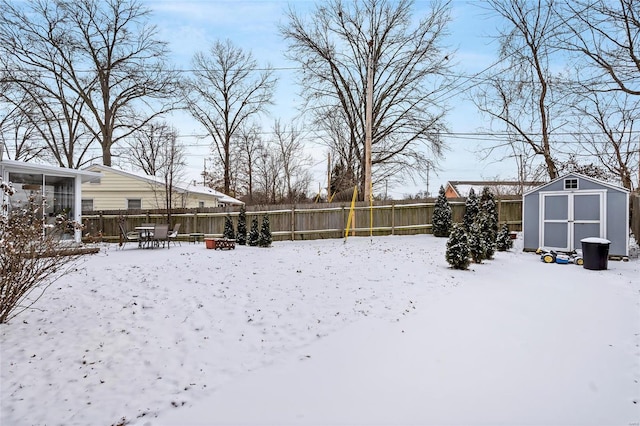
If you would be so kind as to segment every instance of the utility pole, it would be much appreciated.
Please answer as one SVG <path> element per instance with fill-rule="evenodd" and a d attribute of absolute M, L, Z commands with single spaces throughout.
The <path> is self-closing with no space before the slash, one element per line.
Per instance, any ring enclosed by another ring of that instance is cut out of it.
<path fill-rule="evenodd" d="M 429 188 L 429 180 L 430 164 L 431 163 L 427 162 L 427 167 L 426 184 L 426 193 L 427 199 L 430 195 Z"/>
<path fill-rule="evenodd" d="M 364 174 L 364 182 L 363 195 L 364 201 L 368 201 L 371 196 L 372 179 L 371 172 L 372 127 L 373 111 L 373 39 L 368 42 L 369 48 L 369 53 L 367 65 L 367 76 L 366 99 L 365 124 L 365 155 L 363 168 Z"/>
<path fill-rule="evenodd" d="M 331 193 L 331 154 L 329 150 L 327 154 L 328 159 L 327 164 L 327 201 L 328 203 L 331 199 L 332 194 Z"/>

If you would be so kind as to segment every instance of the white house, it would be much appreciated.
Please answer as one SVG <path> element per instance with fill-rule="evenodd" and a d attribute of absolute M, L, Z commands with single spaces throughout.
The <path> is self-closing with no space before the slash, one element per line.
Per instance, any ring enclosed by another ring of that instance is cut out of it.
<path fill-rule="evenodd" d="M 123 171 L 112 167 L 96 164 L 85 168 L 88 171 L 101 173 L 101 179 L 88 182 L 83 184 L 82 210 L 86 211 L 93 210 L 128 210 L 151 209 L 166 209 L 165 198 L 165 185 L 163 180 L 157 177 L 133 172 Z M 243 202 L 206 186 L 183 182 L 175 182 L 173 186 L 173 208 L 193 208 L 216 207 L 228 205 L 243 205 Z"/>

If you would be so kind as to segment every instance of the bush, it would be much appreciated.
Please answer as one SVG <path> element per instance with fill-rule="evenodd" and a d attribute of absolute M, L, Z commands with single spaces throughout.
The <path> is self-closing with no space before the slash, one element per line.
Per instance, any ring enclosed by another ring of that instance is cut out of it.
<path fill-rule="evenodd" d="M 233 223 L 231 217 L 227 214 L 226 218 L 225 216 L 225 221 L 223 234 L 223 238 L 230 239 L 235 239 L 235 235 L 233 227 Z"/>
<path fill-rule="evenodd" d="M 475 221 L 479 211 L 478 199 L 473 188 L 471 188 L 468 196 L 465 202 L 465 211 L 463 219 L 464 228 L 468 233 L 470 230 L 472 225 Z"/>
<path fill-rule="evenodd" d="M 239 214 L 237 226 L 236 241 L 239 245 L 246 245 L 247 239 L 246 215 L 246 210 L 244 205 L 242 205 Z"/>
<path fill-rule="evenodd" d="M 498 251 L 506 251 L 512 248 L 513 242 L 510 237 L 509 229 L 507 224 L 504 224 L 499 232 L 497 236 L 496 245 Z"/>
<path fill-rule="evenodd" d="M 447 242 L 446 257 L 447 262 L 455 269 L 459 269 L 466 270 L 470 264 L 469 255 L 470 254 L 467 237 L 464 229 L 460 224 L 453 224 L 450 236 Z"/>
<path fill-rule="evenodd" d="M 42 202 L 37 202 L 32 196 L 22 208 L 15 209 L 7 216 L 0 214 L 0 324 L 5 323 L 34 305 L 42 296 L 49 286 L 66 274 L 70 272 L 81 256 L 61 252 L 59 245 L 59 236 L 62 231 L 76 225 L 61 217 L 58 223 L 44 233 L 44 221 L 42 217 Z M 13 193 L 9 185 L 3 184 L 1 194 L 9 196 Z M 7 211 L 4 206 L 2 211 Z"/>
<path fill-rule="evenodd" d="M 470 255 L 472 260 L 476 263 L 481 263 L 486 257 L 486 248 L 480 224 L 477 220 L 471 225 L 467 235 Z"/>
<path fill-rule="evenodd" d="M 255 216 L 252 220 L 251 229 L 250 229 L 248 241 L 247 241 L 249 246 L 257 246 L 260 234 L 258 228 L 258 220 Z"/>
<path fill-rule="evenodd" d="M 483 214 L 483 228 L 486 232 L 490 232 L 492 242 L 495 242 L 498 230 L 498 215 L 496 203 L 493 193 L 485 186 L 481 195 L 479 204 L 481 213 Z"/>
<path fill-rule="evenodd" d="M 481 239 L 482 241 L 482 247 L 484 251 L 483 258 L 486 259 L 493 259 L 496 248 L 496 233 L 493 228 L 493 223 L 490 211 L 481 210 L 477 217 L 477 221 Z"/>
<path fill-rule="evenodd" d="M 269 247 L 272 242 L 272 235 L 271 235 L 269 219 L 268 214 L 265 213 L 263 217 L 261 230 L 259 235 L 258 242 L 259 247 Z"/>
<path fill-rule="evenodd" d="M 452 222 L 452 211 L 445 194 L 444 186 L 441 186 L 439 192 L 438 198 L 434 207 L 432 222 L 432 232 L 435 237 L 448 237 L 450 233 Z"/>

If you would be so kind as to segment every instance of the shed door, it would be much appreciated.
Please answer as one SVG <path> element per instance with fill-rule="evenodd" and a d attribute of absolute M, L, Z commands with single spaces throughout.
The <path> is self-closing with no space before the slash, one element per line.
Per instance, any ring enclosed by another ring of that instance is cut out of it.
<path fill-rule="evenodd" d="M 568 251 L 581 248 L 581 239 L 588 237 L 595 237 L 606 238 L 605 231 L 606 227 L 605 208 L 605 192 L 601 191 L 566 192 L 541 193 L 541 241 L 543 247 L 564 251 Z"/>

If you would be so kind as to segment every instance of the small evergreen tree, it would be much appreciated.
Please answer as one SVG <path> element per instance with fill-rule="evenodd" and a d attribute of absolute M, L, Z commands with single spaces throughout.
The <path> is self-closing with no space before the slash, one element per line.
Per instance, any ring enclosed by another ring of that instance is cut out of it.
<path fill-rule="evenodd" d="M 485 241 L 483 237 L 480 223 L 477 219 L 476 221 L 472 223 L 469 230 L 467 234 L 469 250 L 472 260 L 476 263 L 482 263 L 482 260 L 485 259 L 486 251 Z"/>
<path fill-rule="evenodd" d="M 223 234 L 223 238 L 230 239 L 235 239 L 235 236 L 233 227 L 233 223 L 230 215 L 228 213 L 226 217 L 225 216 L 225 221 Z"/>
<path fill-rule="evenodd" d="M 445 188 L 441 185 L 439 190 L 439 194 L 436 203 L 434 207 L 432 223 L 432 231 L 434 236 L 439 237 L 448 237 L 451 229 L 452 221 L 452 211 L 445 194 Z"/>
<path fill-rule="evenodd" d="M 484 251 L 483 256 L 482 254 L 483 259 L 493 259 L 496 248 L 496 238 L 497 234 L 493 228 L 493 219 L 490 212 L 482 209 L 479 213 L 476 219 L 482 242 L 482 248 Z"/>
<path fill-rule="evenodd" d="M 247 241 L 249 246 L 257 246 L 258 244 L 259 237 L 260 235 L 258 227 L 258 221 L 257 217 L 254 216 L 252 220 L 251 228 L 249 234 L 248 241 Z"/>
<path fill-rule="evenodd" d="M 243 203 L 241 207 L 238 219 L 237 228 L 236 238 L 236 242 L 240 245 L 246 245 L 247 238 L 246 215 L 246 209 Z"/>
<path fill-rule="evenodd" d="M 507 224 L 504 224 L 501 229 L 498 233 L 496 242 L 496 246 L 498 251 L 506 251 L 512 248 L 513 242 L 510 237 L 510 232 Z"/>
<path fill-rule="evenodd" d="M 484 227 L 491 232 L 492 240 L 494 243 L 497 236 L 498 228 L 498 215 L 496 203 L 494 195 L 491 192 L 488 187 L 484 186 L 480 199 L 480 209 L 485 216 L 483 220 L 488 222 Z"/>
<path fill-rule="evenodd" d="M 463 227 L 458 224 L 454 224 L 447 242 L 446 257 L 447 262 L 455 269 L 459 269 L 466 270 L 468 267 L 470 262 L 469 257 L 469 247 L 467 237 Z"/>
<path fill-rule="evenodd" d="M 471 188 L 468 196 L 465 202 L 465 211 L 463 221 L 465 231 L 469 232 L 478 214 L 479 210 L 479 205 L 478 198 L 473 188 Z"/>
<path fill-rule="evenodd" d="M 272 242 L 272 235 L 271 235 L 269 219 L 268 214 L 265 213 L 263 217 L 261 230 L 260 231 L 258 241 L 258 245 L 261 247 L 269 247 Z"/>

